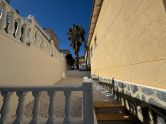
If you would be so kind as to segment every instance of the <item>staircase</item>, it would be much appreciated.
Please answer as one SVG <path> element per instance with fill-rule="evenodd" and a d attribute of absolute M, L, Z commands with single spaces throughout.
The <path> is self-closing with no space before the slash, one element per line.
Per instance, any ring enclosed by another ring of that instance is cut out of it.
<path fill-rule="evenodd" d="M 100 81 L 97 79 L 93 78 L 94 82 L 93 85 L 96 90 L 103 94 L 104 98 L 105 96 L 104 100 L 98 100 L 93 102 L 93 106 L 95 111 L 96 117 L 98 124 L 140 124 L 140 122 L 137 116 L 129 111 L 126 107 L 122 105 L 120 100 L 118 99 L 120 98 L 117 93 L 114 89 L 112 84 L 111 83 L 107 83 L 107 81 Z"/>
<path fill-rule="evenodd" d="M 97 102 L 93 103 L 93 104 L 96 116 L 98 123 L 99 124 L 136 124 L 136 122 L 134 122 L 134 120 L 133 116 L 129 114 L 129 113 L 124 106 L 123 107 L 120 103 L 106 102 Z"/>

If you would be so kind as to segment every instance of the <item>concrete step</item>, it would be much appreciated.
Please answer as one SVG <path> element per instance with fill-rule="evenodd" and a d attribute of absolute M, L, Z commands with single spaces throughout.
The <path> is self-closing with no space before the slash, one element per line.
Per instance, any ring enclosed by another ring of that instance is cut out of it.
<path fill-rule="evenodd" d="M 132 122 L 133 118 L 129 116 L 129 114 L 125 107 L 120 104 L 121 103 L 105 102 L 96 102 L 94 103 L 93 103 L 95 111 L 96 116 L 98 123 L 99 124 L 132 124 Z"/>
<path fill-rule="evenodd" d="M 89 77 L 90 77 L 90 71 L 85 71 L 73 70 L 70 70 L 66 71 L 66 76 L 69 77 L 82 77 L 82 78 L 86 76 Z"/>
<path fill-rule="evenodd" d="M 109 113 L 101 112 L 97 112 L 96 115 L 97 120 L 100 121 L 131 121 L 131 119 L 129 115 L 122 113 Z"/>
<path fill-rule="evenodd" d="M 138 123 L 134 123 L 131 121 L 98 121 L 98 124 L 136 124 Z"/>
<path fill-rule="evenodd" d="M 127 109 L 119 103 L 107 102 L 94 102 L 93 105 L 95 110 L 104 109 L 120 109 L 118 110 L 123 109 Z"/>

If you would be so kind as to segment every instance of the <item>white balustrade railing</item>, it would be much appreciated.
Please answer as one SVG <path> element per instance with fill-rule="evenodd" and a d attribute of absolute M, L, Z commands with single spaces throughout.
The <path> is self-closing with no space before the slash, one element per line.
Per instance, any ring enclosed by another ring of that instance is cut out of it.
<path fill-rule="evenodd" d="M 81 117 L 81 119 L 83 118 L 83 123 L 86 124 L 93 124 L 94 122 L 94 115 L 92 103 L 93 99 L 92 98 L 92 84 L 90 83 L 83 83 L 83 85 L 79 86 L 66 86 L 60 87 L 62 86 L 40 87 L 20 87 L 0 86 L 1 96 L 2 94 L 3 99 L 3 103 L 0 114 L 0 124 L 4 124 L 9 123 L 9 121 L 10 120 L 11 121 L 10 116 L 8 116 L 8 114 L 10 111 L 9 105 L 10 101 L 11 94 L 17 93 L 16 94 L 18 97 L 18 104 L 16 112 L 16 116 L 13 122 L 10 122 L 10 123 L 16 124 L 20 124 L 25 123 L 25 121 L 28 120 L 24 118 L 26 118 L 24 115 L 25 102 L 26 94 L 29 92 L 31 92 L 33 97 L 34 97 L 34 104 L 32 112 L 32 120 L 31 118 L 30 122 L 26 122 L 26 123 L 32 124 L 36 124 L 41 123 L 40 120 L 41 120 L 39 115 L 40 107 L 40 103 L 41 93 L 43 92 L 47 92 L 48 94 L 49 100 L 48 117 L 46 122 L 44 123 L 49 124 L 55 124 L 57 118 L 55 117 L 56 109 L 55 107 L 56 101 L 55 97 L 57 92 L 62 91 L 64 92 L 65 100 L 64 115 L 63 124 L 72 124 L 70 113 L 71 114 L 70 108 L 71 108 L 70 104 L 72 104 L 70 101 L 70 97 L 72 97 L 71 93 L 74 91 L 82 91 L 83 93 L 83 117 Z"/>
<path fill-rule="evenodd" d="M 8 36 L 10 36 L 16 39 L 24 44 L 28 45 L 32 44 L 38 48 L 42 50 L 46 53 L 51 56 L 55 56 L 61 59 L 63 58 L 60 54 L 55 47 L 53 42 L 51 42 L 50 37 L 41 27 L 34 18 L 32 15 L 31 17 L 31 15 L 26 18 L 21 17 L 5 0 L 0 0 L 0 21 L 0 32 L 3 32 L 3 34 L 8 34 Z"/>

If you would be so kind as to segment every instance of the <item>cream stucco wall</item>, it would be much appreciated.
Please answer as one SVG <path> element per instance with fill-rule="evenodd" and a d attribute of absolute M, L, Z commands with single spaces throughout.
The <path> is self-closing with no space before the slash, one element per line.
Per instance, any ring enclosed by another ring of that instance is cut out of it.
<path fill-rule="evenodd" d="M 63 74 L 64 73 L 66 69 L 66 65 L 64 57 L 61 56 L 61 54 L 57 54 L 53 57 L 49 55 L 41 49 L 40 49 L 33 45 L 33 44 L 29 46 L 20 42 L 14 38 L 11 38 L 14 36 L 9 35 L 5 35 L 2 33 L 0 33 L 0 86 L 4 85 L 9 86 L 18 86 L 16 85 L 23 86 L 33 86 L 52 85 L 62 78 Z M 18 98 L 16 94 L 14 92 L 10 98 L 10 115 L 14 117 L 16 110 L 18 102 Z M 25 100 L 25 104 L 27 104 L 31 101 L 33 100 L 32 91 L 31 93 L 29 92 L 26 96 Z M 0 106 L 1 108 L 3 103 L 2 101 L 3 99 L 1 95 L 0 98 Z"/>
<path fill-rule="evenodd" d="M 93 36 L 91 41 L 90 48 L 93 47 L 93 55 L 91 58 L 91 63 L 92 73 L 100 76 L 109 77 L 115 77 L 116 79 L 128 81 L 161 88 L 166 88 L 166 26 L 166 14 L 163 0 L 104 0 L 100 13 Z M 94 49 L 94 41 L 96 35 L 96 46 Z"/>
<path fill-rule="evenodd" d="M 40 49 L 36 47 L 32 44 L 31 46 L 28 46 L 15 40 L 10 38 L 5 35 L 0 34 L 0 81 L 0 85 L 41 85 L 51 85 L 55 83 L 62 78 L 63 72 L 65 72 L 65 61 L 59 56 L 52 57 L 47 54 Z"/>

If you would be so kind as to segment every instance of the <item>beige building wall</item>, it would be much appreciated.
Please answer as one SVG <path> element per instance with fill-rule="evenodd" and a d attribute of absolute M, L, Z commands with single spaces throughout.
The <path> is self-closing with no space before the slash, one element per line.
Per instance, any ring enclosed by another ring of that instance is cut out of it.
<path fill-rule="evenodd" d="M 105 77 L 115 77 L 116 79 L 123 80 L 130 82 L 139 83 L 145 85 L 157 87 L 162 88 L 166 88 L 166 13 L 163 0 L 104 0 L 100 13 L 93 36 L 91 41 L 90 48 L 92 48 L 91 65 L 92 74 L 94 74 Z M 94 42 L 96 36 L 96 44 Z"/>
<path fill-rule="evenodd" d="M 29 46 L 20 42 L 14 38 L 11 38 L 11 36 L 4 35 L 0 34 L 0 86 L 6 85 L 7 86 L 37 86 L 52 85 L 62 78 L 63 74 L 66 70 L 66 63 L 64 57 L 60 56 L 62 55 L 57 53 L 54 57 L 53 57 L 49 55 L 41 49 L 36 47 L 32 44 Z M 11 95 L 10 100 L 9 107 L 10 105 L 10 111 L 9 116 L 15 117 L 18 102 L 18 98 L 16 94 L 17 93 L 12 93 L 12 97 Z M 32 96 L 32 92 L 28 92 L 25 99 L 25 106 L 35 98 Z M 3 100 L 2 96 L 0 96 L 0 106 L 1 108 L 3 103 L 2 99 Z"/>
<path fill-rule="evenodd" d="M 14 38 L 12 39 L 9 37 L 0 34 L 0 81 L 0 85 L 24 85 L 22 86 L 29 85 L 31 86 L 36 85 L 52 85 L 62 78 L 63 72 L 65 72 L 66 67 L 65 65 L 65 61 L 62 56 L 59 56 L 62 54 L 55 55 L 54 57 L 50 56 L 43 51 L 43 50 L 38 48 L 32 44 L 32 45 L 29 46 L 22 43 L 14 40 Z"/>
<path fill-rule="evenodd" d="M 34 17 L 30 15 L 26 18 L 20 17 L 11 6 L 4 1 L 0 1 L 0 12 L 3 11 L 1 14 L 0 29 L 0 87 L 4 85 L 7 87 L 12 86 L 16 87 L 31 86 L 31 87 L 36 86 L 45 86 L 43 85 L 51 86 L 61 79 L 64 74 L 66 70 L 66 66 L 65 57 L 60 54 L 51 41 L 52 40 L 46 33 L 43 29 L 37 22 Z M 6 108 L 9 110 L 8 116 L 16 117 L 16 111 L 18 103 L 18 98 L 16 92 L 12 92 L 12 97 L 5 99 L 6 106 L 9 102 L 9 107 Z M 25 99 L 25 106 L 34 99 L 31 92 L 27 92 Z M 3 101 L 2 92 L 0 98 L 0 108 L 2 107 Z M 6 13 L 8 13 L 7 18 L 8 20 L 6 25 Z M 15 23 L 17 23 L 17 26 L 14 26 Z M 9 117 L 8 121 L 11 118 Z M 22 30 L 18 30 L 21 28 Z"/>

